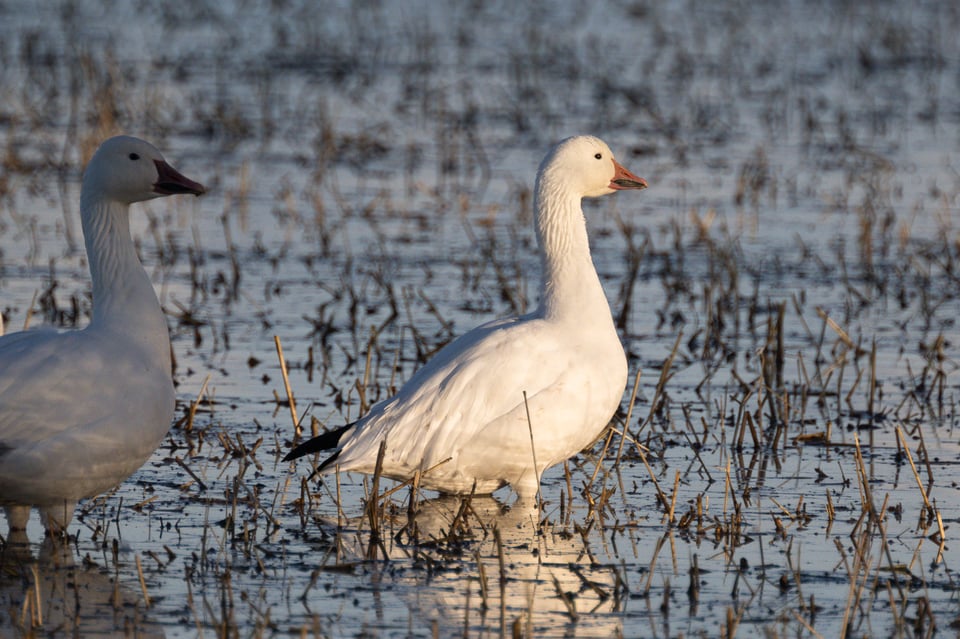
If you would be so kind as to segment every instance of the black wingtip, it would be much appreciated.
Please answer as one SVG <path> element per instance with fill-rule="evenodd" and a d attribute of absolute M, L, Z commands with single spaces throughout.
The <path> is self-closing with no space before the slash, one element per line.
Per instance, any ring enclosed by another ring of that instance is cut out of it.
<path fill-rule="evenodd" d="M 322 434 L 303 442 L 291 450 L 283 459 L 283 461 L 292 461 L 301 457 L 309 454 L 332 449 L 337 447 L 340 439 L 344 434 L 353 427 L 355 423 L 351 423 L 331 431 Z"/>

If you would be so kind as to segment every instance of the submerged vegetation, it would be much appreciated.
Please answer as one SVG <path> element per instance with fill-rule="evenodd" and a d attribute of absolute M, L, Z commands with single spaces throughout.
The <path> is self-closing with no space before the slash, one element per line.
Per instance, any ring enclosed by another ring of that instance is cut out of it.
<path fill-rule="evenodd" d="M 597 5 L 469 3 L 437 10 L 370 1 L 336 3 L 322 11 L 299 2 L 159 2 L 116 2 L 108 11 L 74 2 L 0 6 L 0 311 L 8 332 L 28 325 L 83 326 L 91 306 L 76 212 L 80 168 L 101 140 L 121 130 L 154 139 L 177 165 L 213 187 L 207 199 L 154 202 L 133 214 L 135 240 L 170 320 L 179 403 L 178 420 L 151 461 L 115 492 L 82 505 L 66 555 L 35 547 L 40 564 L 0 563 L 0 622 L 19 637 L 101 621 L 113 632 L 199 636 L 717 636 L 942 636 L 956 629 L 958 486 L 960 250 L 957 112 L 960 12 L 948 3 L 868 6 L 787 1 L 755 7 L 612 1 Z M 390 394 L 441 346 L 480 321 L 533 308 L 538 274 L 531 215 L 534 163 L 557 138 L 576 133 L 598 133 L 652 187 L 630 202 L 616 198 L 586 205 L 594 257 L 630 360 L 631 380 L 620 412 L 594 447 L 546 474 L 539 510 L 510 509 L 510 493 L 451 500 L 381 478 L 346 475 L 319 482 L 281 460 L 296 436 L 342 425 Z"/>

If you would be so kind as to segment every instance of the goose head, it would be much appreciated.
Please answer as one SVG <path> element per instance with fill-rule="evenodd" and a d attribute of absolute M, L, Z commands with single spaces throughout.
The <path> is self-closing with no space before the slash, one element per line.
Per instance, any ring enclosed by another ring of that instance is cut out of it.
<path fill-rule="evenodd" d="M 541 179 L 554 183 L 565 184 L 573 193 L 583 197 L 598 197 L 619 190 L 647 188 L 647 182 L 629 171 L 617 162 L 612 152 L 606 143 L 594 136 L 576 136 L 564 140 L 557 144 L 544 159 L 540 169 Z"/>
<path fill-rule="evenodd" d="M 83 178 L 83 190 L 103 198 L 129 204 L 172 194 L 193 194 L 198 196 L 206 191 L 204 186 L 185 177 L 166 162 L 160 152 L 148 142 L 129 136 L 118 136 L 106 140 L 97 150 L 88 165 Z"/>

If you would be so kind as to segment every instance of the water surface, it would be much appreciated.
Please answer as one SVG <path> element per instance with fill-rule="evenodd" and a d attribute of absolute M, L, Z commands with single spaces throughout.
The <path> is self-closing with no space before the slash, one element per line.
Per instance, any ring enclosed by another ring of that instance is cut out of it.
<path fill-rule="evenodd" d="M 951 530 L 957 528 L 958 273 L 958 11 L 948 4 L 779 2 L 759 7 L 636 2 L 430 5 L 424 3 L 128 2 L 0 4 L 0 122 L 5 148 L 0 183 L 0 310 L 10 331 L 29 323 L 85 324 L 89 287 L 76 214 L 80 167 L 101 139 L 121 131 L 152 139 L 180 170 L 212 187 L 203 199 L 170 198 L 137 207 L 132 229 L 172 327 L 181 420 L 151 460 L 115 492 L 86 504 L 72 527 L 75 574 L 122 590 L 128 614 L 109 618 L 109 627 L 177 635 L 445 636 L 750 636 L 927 636 L 933 627 L 948 634 L 958 613 Z M 303 484 L 310 463 L 280 463 L 294 436 L 273 336 L 282 339 L 298 416 L 306 427 L 340 426 L 392 392 L 438 347 L 482 321 L 530 309 L 536 302 L 538 267 L 530 210 L 535 168 L 551 143 L 575 132 L 600 135 L 652 188 L 585 204 L 593 252 L 640 386 L 631 411 L 629 387 L 611 440 L 546 473 L 540 512 L 512 509 L 509 490 L 464 505 L 402 488 L 388 497 L 377 544 L 363 509 L 372 484 L 359 475 Z M 18 576 L 5 584 L 3 613 L 24 623 L 22 602 L 35 580 Z M 75 588 L 72 610 L 102 620 L 109 614 Z"/>

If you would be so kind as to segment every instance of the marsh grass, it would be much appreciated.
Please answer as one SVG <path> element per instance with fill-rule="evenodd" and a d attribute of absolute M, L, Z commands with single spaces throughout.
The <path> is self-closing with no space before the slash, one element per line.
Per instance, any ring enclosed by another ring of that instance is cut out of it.
<path fill-rule="evenodd" d="M 587 14 L 573 6 L 505 24 L 494 7 L 450 8 L 436 21 L 369 2 L 348 3 L 325 18 L 303 7 L 279 11 L 200 2 L 188 20 L 165 1 L 142 8 L 157 19 L 143 34 L 165 57 L 110 42 L 84 24 L 84 7 L 43 7 L 42 17 L 64 40 L 23 15 L 6 22 L 0 125 L 5 137 L 0 184 L 0 281 L 4 325 L 84 326 L 90 296 L 75 221 L 78 168 L 102 138 L 124 129 L 152 138 L 177 165 L 216 187 L 198 208 L 164 201 L 133 217 L 136 241 L 170 318 L 179 399 L 177 423 L 153 460 L 115 493 L 83 505 L 68 549 L 79 566 L 2 564 L 3 609 L 23 637 L 50 630 L 49 604 L 38 603 L 44 580 L 95 574 L 126 602 L 120 624 L 134 635 L 158 623 L 174 634 L 237 636 L 439 635 L 453 624 L 463 636 L 637 635 L 932 636 L 954 624 L 957 425 L 958 188 L 945 132 L 956 127 L 946 71 L 956 56 L 956 13 L 933 4 L 871 17 L 853 4 L 827 8 L 823 21 L 792 5 L 773 21 L 762 6 L 741 14 L 719 5 L 693 13 L 679 5 L 603 7 L 622 22 L 599 41 Z M 533 245 L 530 180 L 544 147 L 574 130 L 600 133 L 653 188 L 635 201 L 617 197 L 586 207 L 595 260 L 629 356 L 632 382 L 621 410 L 594 446 L 546 474 L 535 511 L 519 512 L 508 493 L 442 501 L 418 484 L 338 474 L 320 483 L 280 460 L 296 437 L 355 419 L 393 392 L 442 346 L 480 321 L 533 308 L 538 265 Z M 73 613 L 116 618 L 78 596 Z M 221 46 L 219 54 L 195 48 L 196 28 Z M 786 32 L 780 20 L 812 27 Z M 620 44 L 641 49 L 625 59 Z"/>

